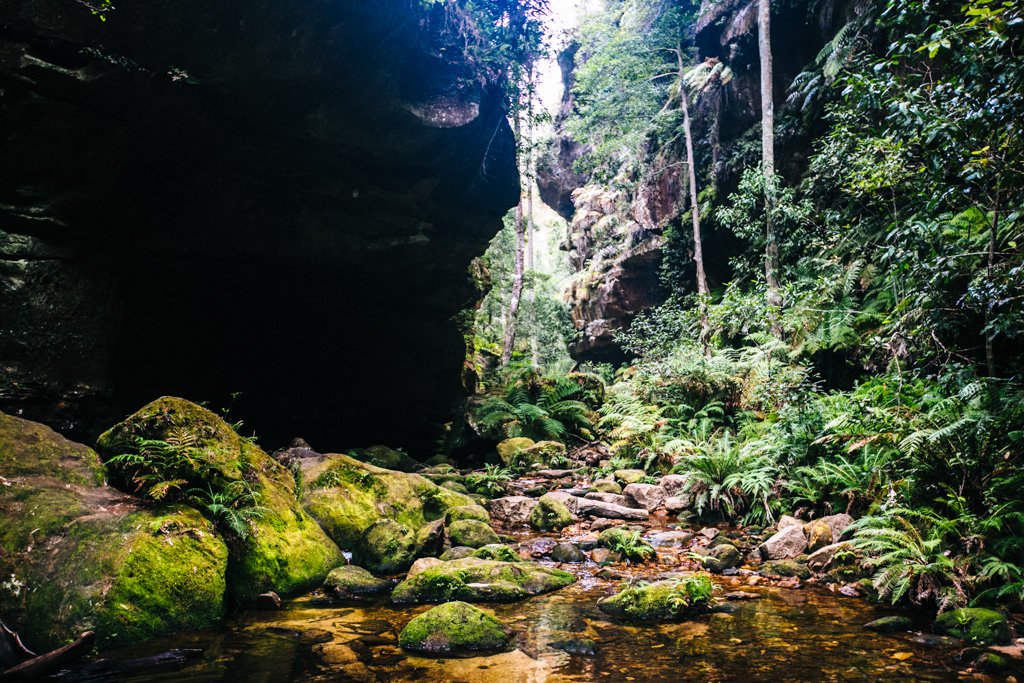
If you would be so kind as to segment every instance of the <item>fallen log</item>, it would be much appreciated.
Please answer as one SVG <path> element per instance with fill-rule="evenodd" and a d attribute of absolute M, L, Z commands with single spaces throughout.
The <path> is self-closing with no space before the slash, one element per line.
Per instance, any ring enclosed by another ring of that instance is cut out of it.
<path fill-rule="evenodd" d="M 203 649 L 172 649 L 151 656 L 125 660 L 115 660 L 101 659 L 70 670 L 65 670 L 54 676 L 54 680 L 70 683 L 87 683 L 91 681 L 118 681 L 127 674 L 138 671 L 173 670 L 183 667 L 202 656 Z"/>
<path fill-rule="evenodd" d="M 0 620 L 0 667 L 5 670 L 18 664 L 23 661 L 37 656 L 36 653 L 27 648 L 22 642 L 17 632 L 13 631 Z"/>
<path fill-rule="evenodd" d="M 27 681 L 34 680 L 58 671 L 69 663 L 78 659 L 90 651 L 94 643 L 96 634 L 91 631 L 83 633 L 76 641 L 45 654 L 34 657 L 4 671 L 0 676 L 0 681 Z"/>

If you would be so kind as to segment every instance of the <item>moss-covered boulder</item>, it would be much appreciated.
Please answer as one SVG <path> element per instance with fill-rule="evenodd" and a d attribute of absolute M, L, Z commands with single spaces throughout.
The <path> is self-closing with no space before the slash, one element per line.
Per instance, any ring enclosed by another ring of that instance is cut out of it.
<path fill-rule="evenodd" d="M 353 451 L 353 456 L 357 459 L 368 464 L 385 469 L 406 472 L 413 472 L 421 465 L 402 450 L 392 448 L 382 445 L 376 445 L 368 448 L 357 449 Z"/>
<path fill-rule="evenodd" d="M 933 625 L 933 632 L 960 638 L 976 645 L 1002 645 L 1010 643 L 1011 633 L 1008 620 L 1002 613 L 994 610 L 982 608 L 961 608 L 944 612 L 937 617 Z"/>
<path fill-rule="evenodd" d="M 228 532 L 232 526 L 217 506 L 227 501 L 229 508 L 259 510 L 247 519 L 248 532 L 230 544 L 231 554 L 227 578 L 230 591 L 239 602 L 249 602 L 262 592 L 292 593 L 318 585 L 332 568 L 344 562 L 339 548 L 301 507 L 295 495 L 295 475 L 248 440 L 241 437 L 224 420 L 207 409 L 180 398 L 162 396 L 101 435 L 97 446 L 118 485 L 145 497 L 172 499 L 187 489 L 207 492 L 191 496 L 189 501 Z"/>
<path fill-rule="evenodd" d="M 441 487 L 420 475 L 397 472 L 376 467 L 342 454 L 327 454 L 321 458 L 298 461 L 306 484 L 303 497 L 303 507 L 322 527 L 329 536 L 342 548 L 351 549 L 362 533 L 374 522 L 381 519 L 391 519 L 417 531 L 427 523 L 444 518 L 447 511 L 455 507 L 473 505 L 474 501 L 467 496 Z"/>
<path fill-rule="evenodd" d="M 734 545 L 730 543 L 721 543 L 710 549 L 702 559 L 704 567 L 707 571 L 714 573 L 720 574 L 725 571 L 739 566 L 742 560 L 741 554 L 738 548 Z"/>
<path fill-rule="evenodd" d="M 894 615 L 878 618 L 863 625 L 865 629 L 881 633 L 893 633 L 905 631 L 909 631 L 912 626 L 912 622 L 910 618 L 902 615 Z"/>
<path fill-rule="evenodd" d="M 103 484 L 100 457 L 88 447 L 68 441 L 43 425 L 0 414 L 0 578 L 0 611 L 7 626 L 18 631 L 28 645 L 38 650 L 50 650 L 86 630 L 96 630 L 100 646 L 136 642 L 159 635 L 205 627 L 215 623 L 223 616 L 228 550 L 215 533 L 212 524 L 195 511 L 178 505 L 148 510 L 122 493 Z"/>
<path fill-rule="evenodd" d="M 466 506 L 460 506 L 449 509 L 445 518 L 448 525 L 461 520 L 468 519 L 475 520 L 490 524 L 490 516 L 487 510 L 483 506 L 477 505 L 468 505 Z"/>
<path fill-rule="evenodd" d="M 519 451 L 517 457 L 521 463 L 529 465 L 534 465 L 549 466 L 556 463 L 565 458 L 567 452 L 565 444 L 555 441 L 541 441 Z"/>
<path fill-rule="evenodd" d="M 416 534 L 404 525 L 389 519 L 382 519 L 371 524 L 363 533 L 355 545 L 352 558 L 353 563 L 375 573 L 384 574 L 392 574 L 404 571 L 409 568 L 415 559 L 416 543 Z"/>
<path fill-rule="evenodd" d="M 612 480 L 596 480 L 590 487 L 592 491 L 600 493 L 608 493 L 617 495 L 621 495 L 623 490 L 620 484 Z"/>
<path fill-rule="evenodd" d="M 558 531 L 572 524 L 573 516 L 567 507 L 559 500 L 549 495 L 544 495 L 539 499 L 538 504 L 530 511 L 529 524 L 535 531 Z"/>
<path fill-rule="evenodd" d="M 414 554 L 416 558 L 435 557 L 442 552 L 445 540 L 445 528 L 444 521 L 439 519 L 429 522 L 418 529 L 415 533 L 415 547 Z"/>
<path fill-rule="evenodd" d="M 473 548 L 479 548 L 486 545 L 501 543 L 495 531 L 487 524 L 478 520 L 470 519 L 462 519 L 451 524 L 448 528 L 449 537 L 453 546 L 465 546 Z"/>
<path fill-rule="evenodd" d="M 772 560 L 764 562 L 761 566 L 759 572 L 763 575 L 772 578 L 789 577 L 793 577 L 805 580 L 811 578 L 811 573 L 807 565 L 794 559 L 788 559 L 784 560 Z"/>
<path fill-rule="evenodd" d="M 323 584 L 323 590 L 327 594 L 340 599 L 346 599 L 364 595 L 371 595 L 386 592 L 394 585 L 389 581 L 375 577 L 369 571 L 357 566 L 347 565 L 336 568 L 329 573 Z"/>
<path fill-rule="evenodd" d="M 513 601 L 552 591 L 571 584 L 576 580 L 570 573 L 528 562 L 500 562 L 469 557 L 450 561 L 431 567 L 399 584 L 392 593 L 392 601 L 399 604 L 412 603 L 436 603 L 458 600 L 474 602 L 504 602 Z"/>
<path fill-rule="evenodd" d="M 429 654 L 454 654 L 499 652 L 509 649 L 512 639 L 510 630 L 493 616 L 474 606 L 458 601 L 439 605 L 416 617 L 399 634 L 399 643 L 402 648 L 413 652 Z"/>
<path fill-rule="evenodd" d="M 508 562 L 518 562 L 523 559 L 509 546 L 502 544 L 489 544 L 473 550 L 470 556 L 481 559 Z"/>
<path fill-rule="evenodd" d="M 644 470 L 634 469 L 623 469 L 614 471 L 613 476 L 616 481 L 626 485 L 641 482 L 647 475 Z"/>
<path fill-rule="evenodd" d="M 475 552 L 480 549 L 476 549 L 465 546 L 455 546 L 444 551 L 439 558 L 443 561 L 448 561 L 472 557 Z"/>
<path fill-rule="evenodd" d="M 663 581 L 627 588 L 612 596 L 601 599 L 598 603 L 598 608 L 605 613 L 613 616 L 641 622 L 678 621 L 707 612 L 712 604 L 713 584 L 706 574 L 698 574 L 685 579 Z"/>
<path fill-rule="evenodd" d="M 515 463 L 517 458 L 521 452 L 535 445 L 534 440 L 524 437 L 515 437 L 506 439 L 497 444 L 496 449 L 499 457 L 503 464 L 508 465 Z"/>

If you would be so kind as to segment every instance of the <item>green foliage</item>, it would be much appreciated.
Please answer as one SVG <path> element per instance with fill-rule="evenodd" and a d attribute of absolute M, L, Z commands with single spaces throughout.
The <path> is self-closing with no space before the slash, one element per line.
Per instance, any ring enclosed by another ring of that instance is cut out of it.
<path fill-rule="evenodd" d="M 212 486 L 205 489 L 193 488 L 188 491 L 188 499 L 206 514 L 223 534 L 243 541 L 249 538 L 253 531 L 252 522 L 265 516 L 270 510 L 259 505 L 259 497 L 245 481 L 235 481 L 216 491 Z"/>
<path fill-rule="evenodd" d="M 748 520 L 769 523 L 774 521 L 772 500 L 776 485 L 777 468 L 772 460 L 742 447 L 726 432 L 716 439 L 700 447 L 696 453 L 681 458 L 674 467 L 673 472 L 685 474 L 689 477 L 688 491 L 694 496 L 694 502 L 698 515 L 711 510 L 727 520 L 735 520 L 745 514 Z"/>
<path fill-rule="evenodd" d="M 564 375 L 542 376 L 533 368 L 525 370 L 520 377 L 508 385 L 503 396 L 486 398 L 479 404 L 474 416 L 476 424 L 482 433 L 498 439 L 508 437 L 526 437 L 536 440 L 550 440 L 563 441 L 574 436 L 586 440 L 592 436 L 592 410 L 584 400 L 588 397 L 586 385 Z"/>
<path fill-rule="evenodd" d="M 609 545 L 609 549 L 618 554 L 628 562 L 646 562 L 657 554 L 655 549 L 644 541 L 643 541 L 639 531 L 625 533 L 616 535 L 611 538 Z"/>
<path fill-rule="evenodd" d="M 499 496 L 505 494 L 505 486 L 512 478 L 512 469 L 494 465 L 486 465 L 484 472 L 476 472 L 466 475 L 464 481 L 467 488 L 470 492 L 490 497 Z"/>
<path fill-rule="evenodd" d="M 203 458 L 198 457 L 199 439 L 193 431 L 183 427 L 178 427 L 171 430 L 167 440 L 146 439 L 141 437 L 133 437 L 134 452 L 119 454 L 108 459 L 107 464 L 123 470 L 137 495 L 155 501 L 162 501 L 173 497 L 180 492 L 182 486 L 196 479 L 202 479 L 209 474 Z"/>

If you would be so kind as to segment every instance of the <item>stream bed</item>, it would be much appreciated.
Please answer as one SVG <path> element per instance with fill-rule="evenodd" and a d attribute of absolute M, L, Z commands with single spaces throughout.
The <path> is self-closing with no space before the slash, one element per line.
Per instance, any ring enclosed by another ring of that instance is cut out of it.
<path fill-rule="evenodd" d="M 270 683 L 309 681 L 448 681 L 457 682 L 682 681 L 943 681 L 963 679 L 962 667 L 954 659 L 960 647 L 927 634 L 928 618 L 920 616 L 920 631 L 886 636 L 862 629 L 862 624 L 885 615 L 903 613 L 808 586 L 798 589 L 759 587 L 748 589 L 761 597 L 733 603 L 733 613 L 717 613 L 682 623 L 638 626 L 612 620 L 596 608 L 596 600 L 613 591 L 608 582 L 590 578 L 591 567 L 579 566 L 580 582 L 568 588 L 517 603 L 484 606 L 513 628 L 519 638 L 516 651 L 472 658 L 430 658 L 405 654 L 397 645 L 397 635 L 408 621 L 431 606 L 393 607 L 386 602 L 334 603 L 307 597 L 287 602 L 280 612 L 245 612 L 230 620 L 224 627 L 147 643 L 144 647 L 108 653 L 111 658 L 140 657 L 171 648 L 202 648 L 202 656 L 181 669 L 117 678 L 123 681 L 208 681 Z M 551 644 L 572 638 L 589 638 L 598 643 L 594 654 L 567 654 Z"/>

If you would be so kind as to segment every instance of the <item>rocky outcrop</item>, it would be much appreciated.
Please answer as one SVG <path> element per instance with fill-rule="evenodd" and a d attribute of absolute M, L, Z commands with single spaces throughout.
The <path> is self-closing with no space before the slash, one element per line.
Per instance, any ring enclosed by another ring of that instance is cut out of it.
<path fill-rule="evenodd" d="M 501 87 L 468 56 L 443 3 L 376 2 L 309 0 L 285 5 L 259 0 L 152 2 L 115 5 L 101 23 L 87 5 L 51 0 L 0 0 L 0 103 L 0 322 L 0 408 L 39 419 L 81 436 L 165 391 L 223 402 L 231 392 L 241 392 L 240 409 L 260 435 L 282 443 L 299 433 L 318 443 L 422 443 L 459 394 L 464 340 L 452 317 L 478 294 L 467 267 L 484 249 L 518 195 L 512 136 L 503 111 Z"/>
<path fill-rule="evenodd" d="M 70 442 L 44 426 L 0 413 L 0 578 L 0 612 L 7 627 L 17 630 L 29 646 L 42 651 L 59 646 L 86 630 L 96 630 L 100 646 L 141 641 L 158 635 L 210 626 L 224 615 L 229 551 L 208 520 L 194 510 L 180 506 L 143 506 L 142 502 L 103 484 L 104 470 L 96 453 L 83 445 Z"/>

